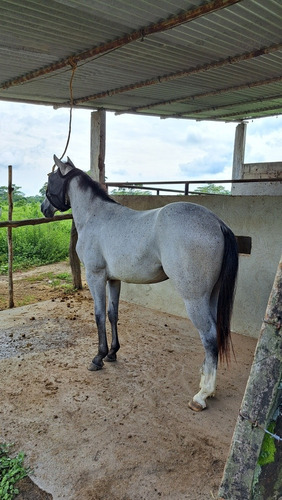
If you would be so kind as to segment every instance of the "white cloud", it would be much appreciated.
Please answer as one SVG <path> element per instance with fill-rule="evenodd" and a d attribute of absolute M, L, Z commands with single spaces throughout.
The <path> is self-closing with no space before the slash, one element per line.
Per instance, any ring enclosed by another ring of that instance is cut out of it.
<path fill-rule="evenodd" d="M 217 172 L 223 171 L 227 162 L 231 168 L 232 159 L 235 124 L 202 123 L 185 120 L 170 119 L 162 120 L 152 117 L 135 117 L 128 115 L 117 117 L 109 114 L 107 118 L 107 178 L 112 181 L 185 180 L 189 178 L 199 178 Z"/>
<path fill-rule="evenodd" d="M 245 161 L 246 163 L 259 162 L 282 161 L 282 116 L 277 117 L 273 117 L 251 122 L 248 125 L 246 146 Z"/>
<path fill-rule="evenodd" d="M 106 172 L 107 179 L 112 182 L 208 179 L 218 179 L 231 178 L 234 137 L 236 124 L 205 122 L 195 122 L 190 120 L 162 119 L 152 117 L 125 115 L 116 116 L 112 113 L 107 113 Z M 13 164 L 13 183 L 21 187 L 23 192 L 27 195 L 37 194 L 45 182 L 53 164 L 53 153 L 61 157 L 67 140 L 69 121 L 69 111 L 65 109 L 55 110 L 51 107 L 12 103 L 0 101 L 0 133 L 1 138 L 0 161 L 0 185 L 7 185 L 7 165 Z M 245 162 L 262 161 L 282 161 L 281 143 L 282 129 L 282 117 L 251 121 L 248 125 Z M 80 169 L 88 170 L 90 162 L 90 111 L 73 110 L 72 134 L 67 154 Z"/>
<path fill-rule="evenodd" d="M 1 140 L 0 163 L 0 185 L 7 185 L 7 166 L 11 164 L 13 168 L 13 183 L 21 187 L 23 192 L 27 195 L 37 194 L 47 179 L 47 173 L 51 170 L 53 163 L 53 154 L 61 155 L 65 147 L 68 133 L 69 121 L 69 111 L 64 109 L 56 110 L 50 107 L 0 102 L 0 128 Z M 90 145 L 90 113 L 78 110 L 74 110 L 73 115 L 73 120 L 71 140 L 67 154 L 81 163 L 81 168 L 89 169 Z"/>

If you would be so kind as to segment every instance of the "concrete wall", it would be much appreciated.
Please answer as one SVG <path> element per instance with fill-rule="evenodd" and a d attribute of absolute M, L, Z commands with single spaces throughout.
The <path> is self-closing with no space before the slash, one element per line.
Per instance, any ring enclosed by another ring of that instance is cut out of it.
<path fill-rule="evenodd" d="M 252 240 L 252 248 L 251 255 L 240 255 L 240 267 L 232 323 L 232 330 L 246 335 L 258 337 L 270 293 L 281 254 L 282 224 L 282 196 L 208 196 L 202 195 L 200 196 L 117 196 L 116 199 L 122 204 L 132 208 L 145 210 L 162 206 L 175 201 L 188 201 L 202 205 L 213 211 L 229 225 L 237 236 L 250 236 Z M 142 285 L 122 284 L 121 298 L 132 303 L 136 303 L 173 314 L 186 317 L 186 313 L 183 302 L 168 280 L 160 284 Z"/>
<path fill-rule="evenodd" d="M 267 179 L 269 180 L 278 178 L 282 178 L 282 162 L 262 162 L 260 163 L 244 163 L 241 167 L 241 177 L 237 178 L 246 179 Z M 260 182 L 258 183 L 255 182 L 251 183 L 237 183 L 232 184 L 232 195 L 257 195 L 282 196 L 282 182 Z"/>

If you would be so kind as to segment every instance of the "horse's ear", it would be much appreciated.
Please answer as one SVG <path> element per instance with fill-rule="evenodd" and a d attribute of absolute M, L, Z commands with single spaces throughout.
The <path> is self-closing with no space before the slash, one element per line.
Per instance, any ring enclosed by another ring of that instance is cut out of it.
<path fill-rule="evenodd" d="M 73 167 L 76 168 L 75 166 L 69 157 L 67 157 L 67 163 Z"/>
<path fill-rule="evenodd" d="M 54 153 L 53 157 L 55 164 L 58 167 L 64 167 L 65 165 Z"/>

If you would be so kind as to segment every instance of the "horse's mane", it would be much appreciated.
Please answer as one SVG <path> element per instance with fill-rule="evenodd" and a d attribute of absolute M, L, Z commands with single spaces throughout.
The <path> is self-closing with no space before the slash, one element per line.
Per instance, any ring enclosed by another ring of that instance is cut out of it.
<path fill-rule="evenodd" d="M 87 189 L 91 189 L 93 194 L 93 196 L 97 196 L 103 200 L 108 202 L 117 203 L 113 198 L 108 195 L 108 194 L 102 187 L 99 183 L 95 181 L 86 173 L 80 170 L 80 175 L 77 177 L 80 189 L 85 192 Z"/>

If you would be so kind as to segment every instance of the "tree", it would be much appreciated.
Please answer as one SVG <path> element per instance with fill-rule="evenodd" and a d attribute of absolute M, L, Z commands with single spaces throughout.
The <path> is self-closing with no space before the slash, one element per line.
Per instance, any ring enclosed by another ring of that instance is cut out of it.
<path fill-rule="evenodd" d="M 39 191 L 40 196 L 44 199 L 47 188 L 48 182 L 45 182 L 43 186 Z"/>
<path fill-rule="evenodd" d="M 152 193 L 150 191 L 131 188 L 127 188 L 123 187 L 122 188 L 114 189 L 111 191 L 111 195 L 151 195 Z"/>
<path fill-rule="evenodd" d="M 17 186 L 14 184 L 12 184 L 13 192 L 13 201 L 17 201 L 21 199 L 25 198 L 25 194 L 21 191 L 20 192 L 21 187 Z M 0 202 L 5 203 L 9 202 L 8 201 L 8 187 L 6 186 L 0 186 Z"/>
<path fill-rule="evenodd" d="M 227 190 L 222 186 L 217 186 L 213 184 L 208 184 L 207 186 L 199 187 L 197 187 L 194 191 L 194 192 L 201 193 L 218 194 L 229 195 L 232 193 L 228 190 Z"/>

